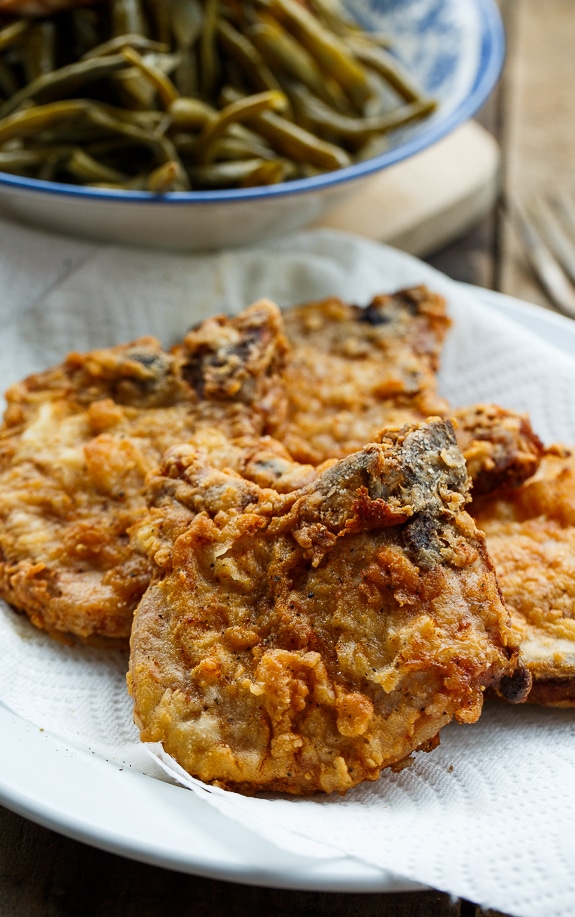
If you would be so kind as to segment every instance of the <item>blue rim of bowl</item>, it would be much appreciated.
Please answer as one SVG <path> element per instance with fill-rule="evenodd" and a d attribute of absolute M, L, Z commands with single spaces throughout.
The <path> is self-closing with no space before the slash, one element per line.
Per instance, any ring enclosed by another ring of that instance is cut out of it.
<path fill-rule="evenodd" d="M 99 200 L 108 203 L 149 203 L 170 205 L 234 203 L 264 199 L 271 200 L 276 198 L 328 189 L 368 176 L 427 148 L 451 132 L 454 128 L 472 117 L 490 95 L 498 80 L 505 60 L 506 42 L 504 26 L 495 0 L 475 0 L 475 6 L 481 22 L 481 43 L 477 71 L 471 91 L 447 117 L 430 123 L 429 127 L 408 140 L 378 156 L 357 164 L 310 178 L 251 188 L 181 192 L 159 195 L 150 192 L 92 189 L 74 185 L 37 180 L 0 173 L 0 187 L 31 191 L 68 198 Z"/>

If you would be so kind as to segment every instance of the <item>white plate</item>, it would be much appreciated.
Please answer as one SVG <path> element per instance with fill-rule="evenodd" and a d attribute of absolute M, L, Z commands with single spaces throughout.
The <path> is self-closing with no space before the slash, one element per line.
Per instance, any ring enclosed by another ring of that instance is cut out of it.
<path fill-rule="evenodd" d="M 45 826 L 77 840 L 143 862 L 214 878 L 265 886 L 324 891 L 385 892 L 412 890 L 425 887 L 343 855 L 319 860 L 285 853 L 215 810 L 191 793 L 94 755 L 21 718 L 0 703 L 0 733 L 3 738 L 3 753 L 0 757 L 0 801 L 9 808 Z M 497 311 L 566 353 L 575 356 L 575 322 L 499 294 L 474 288 L 465 288 L 489 309 Z M 169 832 L 157 830 L 169 824 Z"/>
<path fill-rule="evenodd" d="M 0 707 L 0 727 L 5 751 L 0 760 L 0 803 L 44 826 L 87 844 L 143 862 L 212 878 L 257 885 L 308 890 L 347 891 L 405 891 L 424 887 L 404 879 L 368 866 L 348 857 L 318 860 L 292 855 L 270 844 L 219 813 L 190 792 L 92 756 Z M 168 824 L 170 831 L 157 830 Z"/>

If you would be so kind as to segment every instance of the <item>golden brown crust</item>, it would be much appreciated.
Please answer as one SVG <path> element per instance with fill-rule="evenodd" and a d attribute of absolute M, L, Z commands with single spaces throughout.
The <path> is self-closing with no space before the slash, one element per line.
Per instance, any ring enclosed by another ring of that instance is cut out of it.
<path fill-rule="evenodd" d="M 468 463 L 474 494 L 489 492 L 502 486 L 517 485 L 535 473 L 544 450 L 527 417 L 488 403 L 455 409 L 437 394 L 437 377 L 441 348 L 450 324 L 443 299 L 422 286 L 375 297 L 364 309 L 335 298 L 309 303 L 284 312 L 285 329 L 292 346 L 285 373 L 289 402 L 287 420 L 274 433 L 299 461 L 317 464 L 329 459 L 342 457 L 379 438 L 381 428 L 422 420 L 431 415 L 451 416 L 456 422 L 457 439 Z"/>
<path fill-rule="evenodd" d="M 287 422 L 273 432 L 299 461 L 318 464 L 327 459 L 340 458 L 375 440 L 377 431 L 388 425 L 394 426 L 447 412 L 447 403 L 438 396 L 436 375 L 441 347 L 449 324 L 443 299 L 422 286 L 376 297 L 364 309 L 335 298 L 307 304 L 284 311 L 285 331 L 292 346 L 285 373 L 289 402 Z"/>
<path fill-rule="evenodd" d="M 528 416 L 516 413 L 493 404 L 477 404 L 456 409 L 450 414 L 455 423 L 457 440 L 466 460 L 468 472 L 473 481 L 473 496 L 492 492 L 503 487 L 516 487 L 536 473 L 545 451 L 543 444 L 532 428 Z"/>
<path fill-rule="evenodd" d="M 443 300 L 421 287 L 375 298 L 364 310 L 333 299 L 292 309 L 285 315 L 293 345 L 291 356 L 278 309 L 267 301 L 256 305 L 233 320 L 221 316 L 205 321 L 169 353 L 153 337 L 84 354 L 71 353 L 61 365 L 35 375 L 10 388 L 0 442 L 0 595 L 50 633 L 67 633 L 86 639 L 127 639 L 133 611 L 148 584 L 152 569 L 145 552 L 134 551 L 134 543 L 169 543 L 190 519 L 161 477 L 148 476 L 166 450 L 193 437 L 195 449 L 209 457 L 209 465 L 234 470 L 253 483 L 286 494 L 316 480 L 323 458 L 329 463 L 363 445 L 365 438 L 385 441 L 384 421 L 420 418 L 433 410 L 450 413 L 447 405 L 435 392 L 440 347 L 448 324 Z M 536 468 L 542 446 L 525 419 L 497 407 L 481 405 L 457 411 L 459 444 L 464 450 L 476 492 L 519 481 Z M 307 456 L 312 464 L 294 462 L 284 443 L 259 437 L 266 430 L 278 430 L 300 457 Z"/>
<path fill-rule="evenodd" d="M 494 562 L 503 594 L 511 613 L 513 625 L 521 639 L 522 654 L 533 678 L 533 687 L 528 699 L 532 703 L 559 706 L 575 706 L 575 457 L 562 454 L 547 454 L 536 476 L 517 489 L 504 490 L 495 496 L 474 501 L 473 510 L 477 523 L 486 533 L 488 549 Z"/>
<path fill-rule="evenodd" d="M 145 477 L 172 443 L 187 441 L 196 430 L 216 424 L 230 436 L 258 432 L 283 411 L 283 385 L 278 381 L 286 347 L 278 308 L 263 300 L 232 320 L 222 317 L 211 318 L 189 333 L 179 347 L 169 354 L 152 338 L 84 354 L 70 354 L 62 365 L 30 377 L 9 390 L 4 424 L 0 436 L 0 595 L 47 631 L 69 633 L 84 639 L 99 637 L 128 639 L 133 611 L 150 579 L 149 561 L 135 553 L 129 543 L 128 529 L 146 512 Z"/>
<path fill-rule="evenodd" d="M 415 749 L 434 747 L 440 728 L 452 719 L 473 723 L 480 714 L 484 688 L 514 674 L 518 658 L 497 583 L 480 534 L 464 508 L 468 488 L 465 465 L 449 424 L 438 419 L 428 424 L 387 431 L 381 444 L 373 444 L 321 471 L 313 482 L 285 494 L 261 486 L 234 471 L 210 466 L 208 453 L 182 447 L 170 454 L 156 483 L 156 521 L 142 536 L 157 572 L 137 611 L 132 634 L 129 685 L 135 704 L 135 717 L 145 741 L 159 741 L 192 775 L 244 792 L 274 790 L 297 794 L 344 791 L 363 780 L 376 780 L 383 767 L 400 765 Z M 160 526 L 176 505 L 178 524 Z"/>

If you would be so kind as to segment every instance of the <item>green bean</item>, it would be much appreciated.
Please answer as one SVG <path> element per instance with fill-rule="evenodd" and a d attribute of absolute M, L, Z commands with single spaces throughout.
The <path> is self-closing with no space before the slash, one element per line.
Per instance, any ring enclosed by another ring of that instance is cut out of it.
<path fill-rule="evenodd" d="M 339 37 L 329 32 L 308 10 L 295 0 L 272 0 L 271 7 L 284 17 L 298 39 L 312 54 L 320 66 L 338 82 L 359 110 L 370 96 L 369 82 L 364 70 Z"/>
<path fill-rule="evenodd" d="M 178 98 L 179 94 L 175 86 L 166 74 L 162 72 L 160 68 L 147 61 L 132 48 L 127 47 L 122 50 L 122 56 L 130 63 L 137 67 L 141 72 L 149 81 L 153 85 L 164 108 L 168 110 L 173 102 Z"/>
<path fill-rule="evenodd" d="M 351 164 L 351 158 L 343 149 L 331 143 L 321 140 L 306 130 L 270 112 L 265 112 L 254 119 L 259 131 L 278 151 L 292 159 L 309 163 L 327 171 L 343 168 Z"/>
<path fill-rule="evenodd" d="M 90 187 L 94 188 L 119 191 L 147 191 L 155 194 L 162 195 L 170 191 L 179 191 L 189 189 L 189 184 L 186 179 L 185 187 L 182 181 L 181 171 L 182 167 L 179 162 L 167 162 L 149 172 L 141 172 L 126 180 L 115 182 L 91 182 Z"/>
<path fill-rule="evenodd" d="M 119 53 L 126 47 L 130 47 L 139 53 L 146 52 L 166 53 L 170 50 L 168 44 L 156 41 L 134 33 L 129 33 L 115 36 L 111 39 L 94 47 L 83 55 L 82 60 L 87 60 L 98 57 L 102 57 Z"/>
<path fill-rule="evenodd" d="M 0 53 L 21 43 L 27 36 L 32 27 L 31 21 L 20 19 L 0 29 Z"/>
<path fill-rule="evenodd" d="M 26 173 L 33 169 L 37 169 L 49 156 L 54 155 L 54 151 L 49 148 L 36 150 L 24 149 L 20 149 L 0 151 L 0 171 L 18 174 Z M 63 151 L 59 151 L 59 155 L 64 155 Z"/>
<path fill-rule="evenodd" d="M 279 160 L 271 161 L 256 159 L 222 162 L 191 168 L 190 173 L 193 186 L 219 188 L 239 186 L 246 187 L 268 184 L 276 184 L 284 179 L 285 171 L 285 165 Z"/>
<path fill-rule="evenodd" d="M 0 145 L 15 138 L 22 139 L 35 136 L 63 124 L 71 124 L 73 130 L 88 122 L 97 126 L 148 145 L 153 142 L 157 143 L 157 135 L 154 130 L 156 113 L 129 113 L 91 100 L 79 99 L 50 103 L 11 114 L 0 121 Z M 51 135 L 47 134 L 46 139 Z"/>
<path fill-rule="evenodd" d="M 160 42 L 169 45 L 171 40 L 172 33 L 171 20 L 171 0 L 148 0 L 148 6 L 152 19 L 152 32 Z"/>
<path fill-rule="evenodd" d="M 115 91 L 121 104 L 131 110 L 146 110 L 154 107 L 156 98 L 156 91 L 154 85 L 142 74 L 141 70 L 135 67 L 131 67 L 114 75 Z"/>
<path fill-rule="evenodd" d="M 124 55 L 111 55 L 106 57 L 70 64 L 48 74 L 44 74 L 27 85 L 8 100 L 0 110 L 0 117 L 5 117 L 18 109 L 24 103 L 31 100 L 37 103 L 49 102 L 63 99 L 66 94 L 74 94 L 87 83 L 92 83 L 121 69 L 127 68 L 129 64 Z"/>
<path fill-rule="evenodd" d="M 387 134 L 376 134 L 370 136 L 367 140 L 355 153 L 354 158 L 356 162 L 362 162 L 373 158 L 386 152 L 391 147 Z"/>
<path fill-rule="evenodd" d="M 281 86 L 262 56 L 251 41 L 224 19 L 219 19 L 217 26 L 217 36 L 223 50 L 237 62 L 251 84 L 257 91 L 274 90 L 281 91 Z"/>
<path fill-rule="evenodd" d="M 280 153 L 290 159 L 306 162 L 328 171 L 351 165 L 351 159 L 343 149 L 333 144 L 320 140 L 316 136 L 270 111 L 262 111 L 246 119 L 248 124 L 252 126 Z M 231 100 L 235 95 L 230 89 L 223 96 Z"/>
<path fill-rule="evenodd" d="M 338 169 L 381 152 L 391 132 L 413 120 L 428 116 L 434 107 L 383 45 L 381 36 L 366 32 L 346 13 L 340 0 L 110 0 L 86 8 L 33 20 L 18 19 L 0 29 L 0 168 L 45 179 L 164 194 L 189 188 L 228 187 L 278 182 Z"/>
<path fill-rule="evenodd" d="M 360 39 L 353 39 L 351 45 L 358 60 L 368 65 L 381 75 L 390 86 L 407 102 L 415 102 L 421 99 L 421 93 L 401 67 L 397 59 L 384 49 L 368 43 Z"/>
<path fill-rule="evenodd" d="M 205 124 L 217 116 L 217 110 L 198 99 L 179 97 L 172 102 L 168 110 L 171 120 L 171 124 L 175 131 L 194 131 L 203 128 Z"/>
<path fill-rule="evenodd" d="M 231 102 L 213 119 L 206 123 L 196 145 L 196 156 L 199 164 L 205 164 L 210 161 L 212 148 L 216 140 L 220 138 L 232 122 L 251 121 L 261 113 L 282 110 L 286 108 L 286 100 L 284 94 L 273 91 L 269 91 L 243 98 L 236 99 Z"/>
<path fill-rule="evenodd" d="M 23 59 L 27 82 L 29 83 L 42 76 L 51 73 L 55 67 L 55 43 L 56 37 L 54 23 L 48 20 L 35 23 L 28 36 L 23 53 Z"/>
<path fill-rule="evenodd" d="M 430 100 L 419 99 L 380 115 L 369 117 L 348 117 L 332 110 L 319 99 L 315 97 L 303 86 L 293 86 L 292 91 L 303 111 L 307 120 L 315 127 L 339 139 L 352 140 L 356 143 L 365 143 L 371 135 L 385 133 L 426 116 L 434 110 L 436 104 Z"/>
<path fill-rule="evenodd" d="M 255 158 L 269 160 L 277 159 L 277 153 L 270 147 L 265 145 L 263 141 L 256 142 L 239 137 L 228 136 L 220 138 L 214 145 L 213 150 L 213 161 L 223 161 L 253 159 Z"/>
<path fill-rule="evenodd" d="M 176 73 L 176 83 L 181 94 L 190 95 L 197 90 L 197 80 L 196 62 L 192 50 L 201 35 L 204 20 L 202 8 L 198 0 L 171 0 L 171 9 L 172 29 L 181 60 Z"/>
<path fill-rule="evenodd" d="M 158 133 L 151 133 L 121 120 L 108 111 L 102 106 L 94 106 L 86 110 L 86 116 L 96 125 L 112 133 L 133 141 L 141 147 L 148 147 L 160 165 L 170 162 L 177 162 L 181 169 L 181 180 L 182 190 L 188 190 L 189 182 L 177 151 L 174 145 L 170 139 Z"/>
<path fill-rule="evenodd" d="M 182 181 L 182 167 L 180 163 L 172 160 L 161 165 L 152 171 L 148 176 L 145 182 L 145 189 L 156 194 L 164 194 L 172 190 L 177 190 Z"/>
<path fill-rule="evenodd" d="M 65 155 L 55 152 L 47 156 L 42 163 L 38 171 L 37 176 L 39 180 L 47 182 L 53 182 L 56 178 L 56 174 L 59 167 L 64 158 Z"/>
<path fill-rule="evenodd" d="M 256 48 L 268 62 L 272 61 L 289 75 L 307 85 L 314 92 L 322 94 L 322 75 L 313 58 L 297 41 L 276 23 L 269 21 L 259 22 L 248 29 L 248 34 Z"/>
<path fill-rule="evenodd" d="M 98 102 L 93 102 L 89 110 L 96 109 L 108 114 L 116 119 L 128 124 L 138 127 L 145 131 L 152 132 L 157 132 L 165 119 L 165 115 L 161 112 L 156 110 L 140 111 L 136 111 L 128 110 L 104 103 Z"/>
<path fill-rule="evenodd" d="M 350 35 L 358 31 L 361 31 L 357 23 L 350 19 L 346 12 L 340 4 L 331 0 L 311 0 L 310 7 L 322 23 L 335 34 L 345 39 Z"/>
<path fill-rule="evenodd" d="M 85 116 L 92 103 L 82 100 L 67 100 L 33 108 L 12 114 L 0 120 L 0 144 L 15 138 L 26 138 L 34 135 L 62 121 L 72 121 Z"/>
<path fill-rule="evenodd" d="M 126 181 L 128 176 L 124 175 L 116 169 L 108 167 L 95 159 L 81 149 L 75 148 L 71 153 L 66 165 L 69 172 L 76 177 L 87 183 L 96 182 L 119 182 Z"/>
<path fill-rule="evenodd" d="M 127 181 L 123 182 L 93 182 L 89 183 L 88 187 L 100 190 L 125 191 L 144 191 L 148 190 L 146 186 L 147 180 L 147 174 L 138 173 Z"/>
<path fill-rule="evenodd" d="M 159 82 L 162 91 L 169 100 L 174 89 L 166 78 L 168 74 L 175 69 L 176 63 L 175 57 L 169 54 L 153 52 L 147 52 L 144 56 L 140 55 L 139 65 L 118 73 L 113 78 L 118 88 L 120 99 L 127 108 L 145 110 L 155 107 Z"/>
<path fill-rule="evenodd" d="M 110 132 L 133 140 L 145 145 L 157 146 L 159 141 L 158 135 L 145 129 L 137 124 L 131 123 L 106 107 L 93 103 L 87 106 L 84 113 L 91 123 Z"/>
<path fill-rule="evenodd" d="M 204 25 L 200 41 L 200 88 L 205 98 L 213 97 L 215 91 L 220 69 L 217 55 L 216 40 L 216 35 L 218 16 L 219 0 L 205 0 Z"/>
<path fill-rule="evenodd" d="M 325 77 L 315 63 L 311 54 L 298 42 L 277 24 L 269 20 L 250 26 L 247 34 L 268 65 L 277 67 L 291 77 L 304 83 L 316 94 L 328 101 L 333 101 L 333 95 L 329 91 L 329 86 Z"/>
<path fill-rule="evenodd" d="M 120 35 L 128 33 L 147 34 L 146 24 L 140 0 L 112 0 L 112 26 L 114 35 Z"/>
<path fill-rule="evenodd" d="M 84 101 L 87 113 L 99 112 L 125 124 L 133 126 L 149 133 L 157 133 L 165 117 L 163 113 L 157 110 L 141 111 L 128 110 L 105 103 L 92 100 L 86 99 L 76 101 Z"/>
<path fill-rule="evenodd" d="M 249 144 L 260 145 L 263 143 L 268 146 L 266 142 L 261 135 L 251 128 L 247 127 L 244 123 L 239 123 L 237 122 L 230 125 L 226 136 L 235 138 Z"/>

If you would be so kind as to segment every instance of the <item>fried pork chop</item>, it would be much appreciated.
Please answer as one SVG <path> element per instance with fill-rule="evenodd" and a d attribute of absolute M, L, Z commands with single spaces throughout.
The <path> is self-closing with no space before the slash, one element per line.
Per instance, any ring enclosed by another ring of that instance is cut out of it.
<path fill-rule="evenodd" d="M 263 300 L 232 320 L 221 317 L 209 319 L 188 334 L 181 345 L 169 354 L 152 338 L 84 354 L 70 354 L 60 366 L 31 377 L 9 389 L 4 423 L 0 436 L 0 595 L 40 627 L 54 634 L 71 634 L 81 638 L 128 638 L 133 612 L 150 579 L 149 561 L 131 549 L 128 531 L 146 509 L 145 478 L 169 446 L 187 440 L 203 426 L 218 426 L 222 437 L 260 433 L 283 410 L 284 390 L 279 378 L 286 347 L 278 308 Z"/>
<path fill-rule="evenodd" d="M 528 417 L 492 404 L 478 404 L 455 409 L 450 412 L 450 417 L 455 421 L 457 441 L 466 461 L 468 473 L 473 482 L 473 497 L 490 493 L 504 487 L 516 487 L 535 474 L 546 451 L 543 444 L 533 429 Z"/>
<path fill-rule="evenodd" d="M 292 347 L 285 372 L 289 401 L 287 420 L 274 434 L 298 461 L 318 464 L 327 459 L 343 457 L 363 447 L 381 427 L 423 420 L 428 416 L 447 413 L 448 405 L 437 393 L 437 371 L 441 347 L 449 325 L 444 299 L 421 286 L 375 297 L 367 307 L 360 307 L 332 298 L 289 309 L 283 313 L 286 333 Z"/>
<path fill-rule="evenodd" d="M 517 489 L 505 490 L 494 496 L 473 503 L 473 512 L 479 526 L 486 533 L 488 550 L 494 562 L 504 598 L 511 614 L 512 622 L 520 637 L 522 654 L 533 679 L 533 686 L 528 698 L 529 702 L 557 706 L 575 706 L 575 457 L 549 454 L 544 459 L 537 475 Z"/>
<path fill-rule="evenodd" d="M 437 376 L 442 345 L 450 324 L 442 297 L 421 286 L 375 297 L 366 307 L 347 304 L 335 298 L 309 303 L 284 311 L 285 330 L 292 346 L 285 372 L 288 401 L 287 420 L 274 432 L 297 460 L 316 464 L 352 453 L 368 442 L 378 441 L 381 428 L 422 420 L 431 415 L 449 416 L 456 421 L 456 434 L 473 480 L 474 493 L 489 492 L 505 484 L 519 484 L 536 471 L 544 449 L 526 417 L 494 405 L 477 405 L 454 409 L 438 395 Z"/>
<path fill-rule="evenodd" d="M 483 538 L 464 509 L 469 490 L 466 468 L 449 422 L 439 419 L 386 432 L 382 439 L 316 473 L 315 480 L 284 493 L 209 462 L 210 450 L 181 446 L 169 452 L 153 486 L 155 515 L 142 525 L 138 539 L 155 566 L 154 578 L 135 613 L 128 680 L 143 741 L 158 741 L 191 775 L 242 792 L 269 790 L 298 794 L 342 792 L 364 780 L 376 780 L 384 767 L 401 765 L 414 750 L 435 747 L 441 727 L 453 719 L 469 724 L 480 717 L 484 688 L 501 684 L 519 700 L 527 685 Z M 264 443 L 262 463 L 253 442 L 247 467 L 270 469 L 269 443 Z M 284 456 L 280 478 L 298 473 Z"/>

